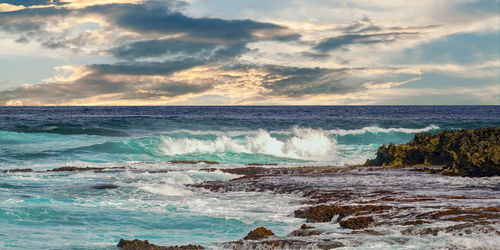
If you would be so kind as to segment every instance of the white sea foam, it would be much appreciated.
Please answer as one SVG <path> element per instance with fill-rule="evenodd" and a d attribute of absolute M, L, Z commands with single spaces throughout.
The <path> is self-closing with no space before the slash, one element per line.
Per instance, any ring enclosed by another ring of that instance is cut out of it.
<path fill-rule="evenodd" d="M 342 136 L 349 135 L 360 135 L 368 133 L 374 133 L 372 134 L 379 133 L 410 133 L 408 134 L 417 133 L 427 132 L 429 131 L 439 129 L 439 127 L 435 125 L 431 125 L 424 128 L 418 128 L 420 129 L 412 128 L 381 128 L 377 126 L 372 126 L 366 127 L 359 129 L 348 130 L 344 129 L 340 129 L 328 130 L 328 133 L 332 135 L 338 135 Z"/>
<path fill-rule="evenodd" d="M 400 128 L 394 127 L 388 128 L 384 128 L 377 126 L 369 126 L 358 129 L 337 129 L 323 130 L 324 133 L 328 135 L 337 135 L 341 136 L 350 135 L 362 135 L 368 133 L 407 133 L 409 134 L 426 132 L 434 130 L 440 129 L 440 127 L 432 124 L 428 126 L 423 128 Z M 222 131 L 208 130 L 204 131 L 198 130 L 189 130 L 181 129 L 183 130 L 166 131 L 165 134 L 180 133 L 184 133 L 190 135 L 214 135 L 220 137 L 224 136 L 227 137 L 252 136 L 257 136 L 260 132 L 260 130 L 255 130 L 227 131 Z M 294 134 L 295 130 L 299 129 L 301 128 L 295 127 L 294 128 L 285 130 L 269 130 L 268 133 L 273 134 L 289 135 Z"/>
<path fill-rule="evenodd" d="M 164 136 L 162 137 L 163 143 L 161 149 L 165 155 L 194 154 L 225 152 L 271 155 L 271 156 L 295 159 L 314 160 L 326 160 L 331 161 L 336 159 L 338 154 L 338 147 L 337 142 L 334 138 L 329 136 L 325 131 L 306 128 L 299 128 L 297 127 L 293 129 L 292 136 L 284 138 L 278 138 L 273 136 L 268 132 L 264 130 L 259 130 L 257 134 L 245 136 L 245 139 L 237 138 L 233 138 L 226 136 L 219 136 L 214 140 L 203 140 L 191 138 L 175 138 Z"/>

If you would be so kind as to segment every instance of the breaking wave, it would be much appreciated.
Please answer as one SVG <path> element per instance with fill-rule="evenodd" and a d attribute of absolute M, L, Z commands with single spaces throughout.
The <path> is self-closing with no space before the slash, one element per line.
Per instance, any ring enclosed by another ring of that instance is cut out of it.
<path fill-rule="evenodd" d="M 338 147 L 336 139 L 329 136 L 325 131 L 306 128 L 294 128 L 291 136 L 273 136 L 268 132 L 264 130 L 260 130 L 255 134 L 251 135 L 247 135 L 243 138 L 239 137 L 232 137 L 224 135 L 217 136 L 215 140 L 206 140 L 191 138 L 175 138 L 162 136 L 163 145 L 161 147 L 162 152 L 167 155 L 192 154 L 211 154 L 221 152 L 226 152 L 269 155 L 277 157 L 294 159 L 327 161 L 335 159 L 338 153 Z"/>

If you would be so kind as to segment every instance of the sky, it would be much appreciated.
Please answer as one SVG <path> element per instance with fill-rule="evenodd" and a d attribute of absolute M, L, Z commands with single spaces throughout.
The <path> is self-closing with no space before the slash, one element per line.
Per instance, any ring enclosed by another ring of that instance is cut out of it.
<path fill-rule="evenodd" d="M 392 0 L 378 1 L 356 0 L 347 1 L 335 0 L 162 0 L 9 0 L 0 2 L 0 105 L 449 105 L 500 105 L 500 99 L 500 0 Z"/>

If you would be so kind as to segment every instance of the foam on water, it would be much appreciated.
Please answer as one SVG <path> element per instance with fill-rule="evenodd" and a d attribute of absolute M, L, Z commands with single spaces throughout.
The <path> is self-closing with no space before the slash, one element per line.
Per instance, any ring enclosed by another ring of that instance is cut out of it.
<path fill-rule="evenodd" d="M 337 158 L 338 152 L 338 146 L 336 140 L 328 136 L 323 130 L 315 130 L 308 128 L 293 128 L 292 136 L 285 138 L 280 138 L 274 137 L 268 132 L 260 129 L 256 135 L 247 135 L 244 139 L 240 138 L 233 138 L 226 136 L 219 136 L 214 140 L 204 140 L 188 138 L 176 139 L 169 137 L 162 137 L 163 141 L 161 148 L 163 152 L 167 155 L 198 154 L 211 154 L 219 152 L 227 152 L 269 155 L 284 158 L 307 160 L 326 161 L 333 161 Z"/>
<path fill-rule="evenodd" d="M 411 134 L 418 133 L 427 132 L 440 129 L 439 126 L 433 125 L 431 125 L 424 128 L 383 128 L 376 126 L 372 126 L 366 127 L 359 129 L 345 130 L 347 129 L 339 129 L 329 130 L 328 132 L 333 135 L 338 135 L 342 136 L 349 135 L 360 135 L 368 133 L 376 134 L 377 133 L 402 133 Z"/>

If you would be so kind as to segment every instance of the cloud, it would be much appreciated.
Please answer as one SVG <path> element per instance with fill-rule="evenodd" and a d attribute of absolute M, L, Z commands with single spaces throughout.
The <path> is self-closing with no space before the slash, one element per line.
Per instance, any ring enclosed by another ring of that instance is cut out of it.
<path fill-rule="evenodd" d="M 341 68 L 336 69 L 287 67 L 276 65 L 244 65 L 208 66 L 195 60 L 189 62 L 185 61 L 166 61 L 161 63 L 151 62 L 133 62 L 110 64 L 99 64 L 87 66 L 83 68 L 74 68 L 66 67 L 58 68 L 61 72 L 61 77 L 49 79 L 43 84 L 27 85 L 6 91 L 0 92 L 0 99 L 4 103 L 12 101 L 20 101 L 27 105 L 57 105 L 85 103 L 81 100 L 91 99 L 100 103 L 114 103 L 128 101 L 170 102 L 180 98 L 200 96 L 207 94 L 219 95 L 223 94 L 235 102 L 250 102 L 254 100 L 279 97 L 288 99 L 318 95 L 324 95 L 333 94 L 338 95 L 355 93 L 367 89 L 366 82 L 377 82 L 388 74 L 405 76 L 409 71 L 393 69 Z M 396 85 L 401 85 L 407 82 L 403 82 Z M 67 74 L 72 71 L 73 75 Z M 392 87 L 383 85 L 387 88 Z"/>
<path fill-rule="evenodd" d="M 40 51 L 65 60 L 67 65 L 58 70 L 71 72 L 63 77 L 58 75 L 34 84 L 26 85 L 0 92 L 0 103 L 35 105 L 104 104 L 149 104 L 184 103 L 188 100 L 205 101 L 212 97 L 219 103 L 263 104 L 268 103 L 326 103 L 336 100 L 355 103 L 355 99 L 373 101 L 375 93 L 388 92 L 417 85 L 416 81 L 428 73 L 479 78 L 498 76 L 497 52 L 491 52 L 490 40 L 481 35 L 476 38 L 487 45 L 470 46 L 470 53 L 458 59 L 461 40 L 454 33 L 484 33 L 491 37 L 493 31 L 498 32 L 498 24 L 490 22 L 498 13 L 490 10 L 491 4 L 486 1 L 459 0 L 450 2 L 430 0 L 402 4 L 398 1 L 370 2 L 354 0 L 349 2 L 331 4 L 323 0 L 298 1 L 260 6 L 263 12 L 242 10 L 236 15 L 219 15 L 215 12 L 197 13 L 185 2 L 172 0 L 163 1 L 109 0 L 12 1 L 0 6 L 0 30 L 4 39 L 11 39 L 10 47 L 15 47 L 22 51 Z M 448 55 L 445 61 L 426 61 L 421 57 L 433 42 L 440 41 Z M 269 7 L 278 6 L 284 10 L 263 10 Z M 464 42 L 472 41 L 470 37 L 462 35 Z M 404 51 L 416 59 L 410 61 Z"/>
<path fill-rule="evenodd" d="M 137 59 L 146 58 L 154 58 L 161 57 L 165 55 L 172 57 L 182 58 L 182 60 L 192 60 L 192 58 L 198 58 L 199 61 L 205 61 L 205 63 L 221 60 L 231 60 L 240 55 L 249 51 L 245 43 L 235 43 L 223 45 L 208 42 L 188 41 L 181 39 L 166 39 L 148 40 L 135 42 L 122 46 L 114 48 L 108 51 L 111 54 L 116 58 L 129 60 L 133 61 Z"/>
<path fill-rule="evenodd" d="M 407 37 L 414 37 L 420 34 L 417 32 L 392 32 L 388 33 L 362 34 L 351 34 L 338 36 L 326 39 L 315 46 L 314 49 L 318 51 L 325 52 L 349 46 L 358 44 L 365 45 L 381 43 L 388 43 L 393 42 L 399 39 Z"/>
<path fill-rule="evenodd" d="M 340 28 L 337 30 L 343 33 L 340 35 L 324 39 L 313 47 L 314 50 L 321 52 L 326 52 L 343 48 L 353 45 L 370 45 L 382 43 L 392 43 L 404 39 L 416 38 L 427 30 L 440 27 L 440 25 L 412 26 L 406 27 L 401 26 L 383 27 L 384 26 L 374 24 L 369 18 L 364 18 L 361 20 Z"/>
<path fill-rule="evenodd" d="M 109 5 L 98 5 L 85 8 L 81 13 L 86 13 L 99 14 L 106 18 L 110 23 L 118 27 L 138 33 L 176 34 L 183 33 L 187 36 L 198 39 L 221 43 L 249 41 L 255 39 L 267 39 L 284 40 L 297 39 L 299 35 L 288 31 L 286 27 L 270 23 L 259 22 L 251 20 L 228 20 L 216 18 L 193 18 L 171 9 L 171 5 L 160 5 L 156 4 L 152 6 L 136 4 L 111 4 Z"/>
<path fill-rule="evenodd" d="M 209 84 L 195 84 L 173 81 L 167 78 L 151 78 L 123 76 L 103 75 L 92 73 L 84 76 L 74 81 L 66 82 L 52 82 L 32 85 L 28 85 L 5 91 L 0 92 L 0 99 L 6 104 L 16 102 L 21 102 L 26 105 L 59 105 L 79 103 L 80 100 L 91 99 L 110 102 L 115 101 L 140 100 L 145 100 L 166 98 L 180 96 L 192 93 L 200 93 L 213 87 Z"/>
<path fill-rule="evenodd" d="M 214 49 L 218 45 L 211 43 L 192 41 L 186 41 L 178 39 L 159 39 L 157 40 L 148 40 L 135 42 L 122 46 L 111 49 L 110 53 L 116 57 L 130 60 L 134 60 L 139 58 L 158 57 L 167 54 L 175 54 L 188 56 L 203 54 L 203 52 L 208 53 Z"/>

